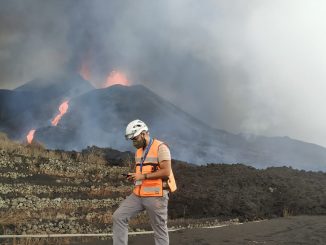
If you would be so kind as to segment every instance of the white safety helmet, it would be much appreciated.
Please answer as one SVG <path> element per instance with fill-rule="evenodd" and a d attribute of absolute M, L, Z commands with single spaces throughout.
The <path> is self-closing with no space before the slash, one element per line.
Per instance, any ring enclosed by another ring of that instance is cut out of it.
<path fill-rule="evenodd" d="M 142 121 L 138 119 L 133 121 L 132 121 L 128 124 L 126 128 L 125 137 L 127 140 L 130 139 L 131 139 L 137 136 L 142 132 L 144 131 L 148 131 L 148 128 L 146 124 Z"/>

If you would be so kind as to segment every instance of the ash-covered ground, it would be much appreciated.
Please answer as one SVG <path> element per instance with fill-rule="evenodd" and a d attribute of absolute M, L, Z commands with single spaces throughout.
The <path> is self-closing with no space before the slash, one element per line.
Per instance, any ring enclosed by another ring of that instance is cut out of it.
<path fill-rule="evenodd" d="M 132 183 L 128 182 L 121 174 L 133 170 L 133 154 L 129 152 L 121 152 L 107 148 L 89 147 L 81 152 L 48 150 L 36 143 L 29 145 L 23 145 L 9 140 L 5 135 L 1 133 L 0 142 L 0 220 L 2 234 L 32 234 L 111 233 L 112 219 L 112 214 L 122 200 L 131 193 Z M 321 215 L 326 214 L 326 174 L 322 172 L 309 172 L 296 170 L 288 167 L 259 169 L 240 164 L 209 164 L 200 166 L 173 160 L 173 167 L 178 187 L 178 191 L 170 196 L 169 209 L 169 228 L 186 227 L 198 227 L 259 220 L 300 215 Z M 142 213 L 130 222 L 130 231 L 151 230 L 146 214 Z M 179 235 L 188 236 L 186 231 L 171 234 L 172 241 Z M 304 225 L 304 221 L 297 221 Z M 201 244 L 213 244 L 209 242 Z"/>

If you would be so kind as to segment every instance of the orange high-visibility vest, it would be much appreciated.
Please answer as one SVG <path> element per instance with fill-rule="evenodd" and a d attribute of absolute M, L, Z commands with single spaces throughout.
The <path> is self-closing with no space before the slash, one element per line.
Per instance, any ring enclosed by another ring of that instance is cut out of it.
<path fill-rule="evenodd" d="M 162 178 L 156 179 L 148 179 L 142 180 L 141 185 L 135 185 L 133 192 L 134 194 L 139 196 L 146 197 L 163 196 L 163 185 L 166 183 L 169 190 L 173 192 L 177 189 L 176 184 L 173 173 L 171 168 L 171 171 L 169 177 L 166 181 L 161 179 Z M 136 173 L 148 174 L 156 171 L 160 169 L 158 155 L 158 150 L 160 145 L 165 143 L 158 140 L 154 139 L 152 144 L 149 150 L 146 158 L 143 163 L 142 168 L 142 172 L 140 172 L 140 165 L 141 159 L 143 155 L 143 149 L 141 148 L 137 150 L 135 155 L 136 165 Z"/>

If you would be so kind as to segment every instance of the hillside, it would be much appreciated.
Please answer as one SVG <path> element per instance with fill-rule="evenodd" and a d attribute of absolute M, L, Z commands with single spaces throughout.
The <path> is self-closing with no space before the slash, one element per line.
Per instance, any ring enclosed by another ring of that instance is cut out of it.
<path fill-rule="evenodd" d="M 0 131 L 4 132 L 12 139 L 25 140 L 28 132 L 32 129 L 36 130 L 34 139 L 43 143 L 48 149 L 75 150 L 79 151 L 89 146 L 94 145 L 105 148 L 109 147 L 123 151 L 132 151 L 131 145 L 124 139 L 125 126 L 132 120 L 138 118 L 145 121 L 149 126 L 151 135 L 167 141 L 171 148 L 174 158 L 183 161 L 191 162 L 199 165 L 211 162 L 232 163 L 242 163 L 258 168 L 264 168 L 272 166 L 290 166 L 298 169 L 326 171 L 326 148 L 286 137 L 268 137 L 246 134 L 233 134 L 226 131 L 209 127 L 207 123 L 199 120 L 142 85 L 128 86 L 116 85 L 101 89 L 94 89 L 87 80 L 83 80 L 78 74 L 63 74 L 55 76 L 31 81 L 13 90 L 0 90 Z M 69 107 L 57 126 L 53 126 L 50 122 L 58 113 L 58 108 L 61 103 L 69 99 Z"/>
<path fill-rule="evenodd" d="M 130 193 L 132 186 L 121 174 L 129 171 L 132 167 L 132 154 L 128 152 L 121 152 L 111 149 L 103 149 L 95 147 L 91 147 L 79 152 L 52 151 L 47 150 L 36 144 L 25 146 L 10 141 L 2 134 L 0 138 L 0 221 L 2 233 L 30 234 L 41 233 L 74 233 L 111 232 L 112 216 L 113 212 L 124 197 Z M 169 213 L 170 218 L 169 226 L 178 226 L 186 223 L 219 222 L 234 219 L 242 221 L 291 215 L 306 214 L 326 214 L 325 202 L 326 198 L 326 174 L 321 172 L 310 172 L 300 171 L 285 167 L 260 170 L 240 164 L 231 165 L 223 164 L 209 164 L 205 166 L 199 166 L 177 161 L 172 161 L 178 187 L 178 191 L 170 196 Z M 142 214 L 131 221 L 131 229 L 149 229 L 147 217 Z"/>
<path fill-rule="evenodd" d="M 230 133 L 222 130 L 214 129 L 188 114 L 142 85 L 128 86 L 117 85 L 102 89 L 93 90 L 71 99 L 69 109 L 60 122 L 60 127 L 47 127 L 39 128 L 36 133 L 36 139 L 52 149 L 79 150 L 91 145 L 102 147 L 109 147 L 123 151 L 132 150 L 131 146 L 124 138 L 124 131 L 127 124 L 132 120 L 138 118 L 145 121 L 149 126 L 151 135 L 167 141 L 170 146 L 175 159 L 200 164 L 212 162 L 233 163 L 244 163 L 259 168 L 265 168 L 271 166 L 291 166 L 298 169 L 326 171 L 326 149 L 320 146 L 303 142 L 286 137 L 268 137 Z"/>
<path fill-rule="evenodd" d="M 5 132 L 12 138 L 17 139 L 24 139 L 28 131 L 34 128 L 42 127 L 50 125 L 50 120 L 57 114 L 59 105 L 64 101 L 93 89 L 89 82 L 83 79 L 77 74 L 67 73 L 69 74 L 62 74 L 46 78 L 32 80 L 13 90 L 4 90 L 0 89 L 0 131 Z"/>

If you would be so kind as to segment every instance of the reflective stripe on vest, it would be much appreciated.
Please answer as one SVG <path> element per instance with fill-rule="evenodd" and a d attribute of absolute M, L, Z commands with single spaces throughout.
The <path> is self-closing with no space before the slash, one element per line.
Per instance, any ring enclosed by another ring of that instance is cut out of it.
<path fill-rule="evenodd" d="M 158 158 L 156 157 L 147 157 L 144 162 L 145 163 L 158 163 Z M 140 163 L 141 159 L 141 157 L 138 157 L 134 160 L 136 160 L 136 163 Z"/>
<path fill-rule="evenodd" d="M 149 192 L 159 193 L 161 188 L 159 187 L 150 187 L 144 186 L 143 189 L 143 191 L 148 193 Z"/>

